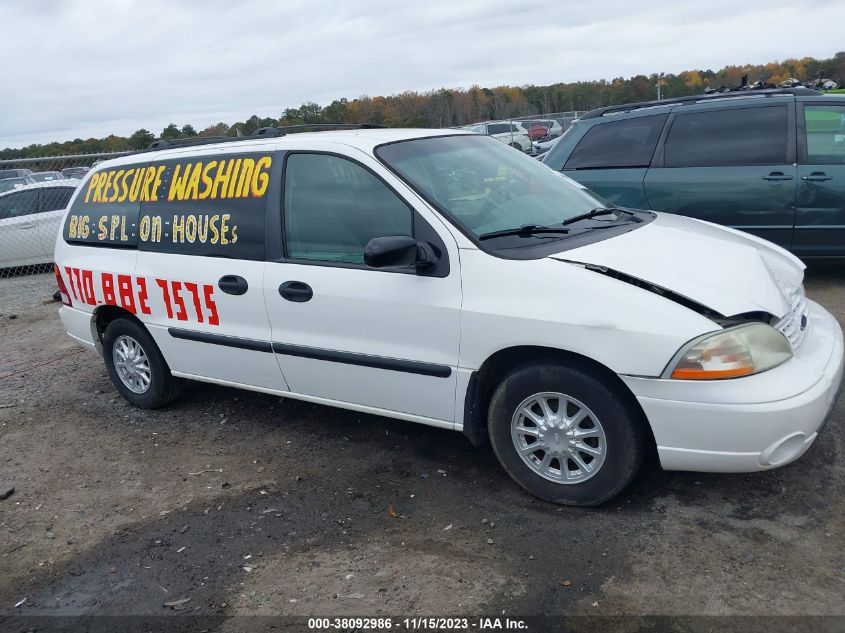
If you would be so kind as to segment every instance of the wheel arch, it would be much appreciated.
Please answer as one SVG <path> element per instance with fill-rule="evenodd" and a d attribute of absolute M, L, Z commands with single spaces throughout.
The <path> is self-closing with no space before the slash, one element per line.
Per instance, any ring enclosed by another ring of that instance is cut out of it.
<path fill-rule="evenodd" d="M 649 423 L 642 408 L 629 388 L 610 368 L 586 356 L 566 350 L 539 346 L 514 346 L 499 350 L 488 357 L 470 377 L 465 396 L 462 433 L 476 446 L 483 444 L 488 440 L 487 420 L 489 403 L 495 389 L 501 381 L 510 371 L 519 366 L 530 363 L 556 363 L 583 370 L 596 375 L 613 387 L 614 391 L 620 394 L 637 416 L 650 448 L 656 450 L 656 443 Z"/>
<path fill-rule="evenodd" d="M 103 305 L 96 308 L 92 315 L 92 328 L 96 337 L 97 346 L 102 346 L 103 336 L 108 325 L 115 320 L 119 318 L 127 318 L 135 322 L 146 329 L 146 327 L 140 319 L 128 310 L 119 306 L 111 305 Z"/>

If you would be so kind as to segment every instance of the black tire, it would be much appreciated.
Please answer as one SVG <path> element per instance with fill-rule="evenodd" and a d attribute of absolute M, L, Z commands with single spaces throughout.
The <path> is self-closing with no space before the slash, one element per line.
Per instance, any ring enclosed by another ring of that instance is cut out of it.
<path fill-rule="evenodd" d="M 573 367 L 551 363 L 535 363 L 516 368 L 502 380 L 494 392 L 488 410 L 488 426 L 491 443 L 498 460 L 506 471 L 516 482 L 533 495 L 554 503 L 578 506 L 595 506 L 606 502 L 624 490 L 631 482 L 639 470 L 643 459 L 646 443 L 640 415 L 600 374 L 588 367 Z M 544 392 L 558 392 L 577 399 L 593 412 L 603 428 L 606 440 L 604 460 L 593 475 L 582 482 L 565 484 L 549 480 L 536 473 L 520 456 L 511 435 L 511 422 L 517 408 L 526 398 Z"/>
<path fill-rule="evenodd" d="M 103 337 L 103 354 L 107 371 L 112 382 L 123 398 L 135 406 L 144 409 L 156 409 L 173 401 L 178 395 L 182 385 L 182 381 L 172 376 L 171 372 L 159 349 L 146 329 L 135 320 L 127 318 L 118 318 L 108 324 Z M 136 393 L 126 386 L 118 374 L 113 355 L 115 342 L 122 336 L 131 337 L 139 344 L 148 360 L 150 379 L 147 389 L 142 393 Z"/>

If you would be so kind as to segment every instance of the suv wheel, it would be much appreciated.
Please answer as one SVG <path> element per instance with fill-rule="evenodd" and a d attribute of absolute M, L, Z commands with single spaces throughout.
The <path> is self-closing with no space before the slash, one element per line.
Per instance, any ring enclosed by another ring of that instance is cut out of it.
<path fill-rule="evenodd" d="M 638 471 L 644 455 L 644 439 L 636 412 L 595 373 L 558 364 L 533 364 L 518 368 L 504 378 L 495 391 L 490 403 L 488 421 L 491 443 L 499 461 L 513 479 L 532 494 L 548 501 L 570 505 L 598 505 L 618 494 L 628 486 Z"/>
<path fill-rule="evenodd" d="M 125 399 L 137 407 L 148 409 L 158 408 L 171 402 L 178 394 L 182 382 L 172 376 L 169 368 L 152 338 L 143 326 L 131 319 L 121 318 L 113 321 L 107 326 L 103 339 L 103 353 L 107 371 L 113 384 Z"/>

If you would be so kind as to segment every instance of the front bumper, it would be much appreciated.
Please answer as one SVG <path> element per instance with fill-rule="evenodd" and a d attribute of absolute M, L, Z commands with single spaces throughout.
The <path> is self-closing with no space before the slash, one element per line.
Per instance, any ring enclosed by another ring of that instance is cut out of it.
<path fill-rule="evenodd" d="M 836 319 L 818 304 L 809 301 L 809 330 L 794 357 L 780 366 L 753 376 L 730 380 L 708 381 L 682 381 L 621 376 L 640 403 L 653 431 L 663 469 L 711 472 L 753 472 L 777 467 L 798 459 L 814 441 L 836 402 L 843 376 L 843 333 Z"/>

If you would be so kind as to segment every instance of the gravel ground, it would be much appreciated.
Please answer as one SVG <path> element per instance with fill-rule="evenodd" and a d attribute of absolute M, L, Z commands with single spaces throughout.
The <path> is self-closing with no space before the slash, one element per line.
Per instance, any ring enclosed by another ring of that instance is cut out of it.
<path fill-rule="evenodd" d="M 16 488 L 13 496 L 0 502 L 0 614 L 174 614 L 164 603 L 191 598 L 177 612 L 216 615 L 447 614 L 690 615 L 845 615 L 845 535 L 842 518 L 845 514 L 845 405 L 840 401 L 822 437 L 798 463 L 767 473 L 731 476 L 664 472 L 650 463 L 629 491 L 603 508 L 579 509 L 557 507 L 529 497 L 505 476 L 488 447 L 475 449 L 458 433 L 205 384 L 191 384 L 175 404 L 155 413 L 134 409 L 115 395 L 100 358 L 76 346 L 62 331 L 55 303 L 44 304 L 55 289 L 51 273 L 0 279 L 0 486 Z M 833 268 L 808 271 L 807 293 L 845 321 L 845 271 Z"/>

